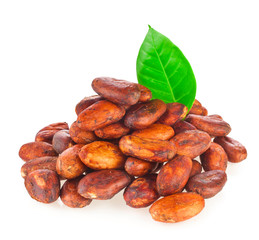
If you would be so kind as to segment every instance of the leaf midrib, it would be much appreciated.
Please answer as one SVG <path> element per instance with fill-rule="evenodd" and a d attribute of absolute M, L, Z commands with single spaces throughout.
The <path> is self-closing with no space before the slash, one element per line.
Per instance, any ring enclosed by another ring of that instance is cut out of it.
<path fill-rule="evenodd" d="M 152 41 L 155 52 L 157 56 L 162 69 L 166 80 L 167 82 L 167 84 L 170 90 L 173 100 L 173 102 L 176 102 L 176 100 L 173 92 L 171 87 L 170 86 L 169 80 L 167 76 L 166 72 L 163 66 L 162 62 L 158 53 L 156 49 L 156 47 L 154 41 L 153 35 L 153 31 L 152 30 L 151 37 Z"/>

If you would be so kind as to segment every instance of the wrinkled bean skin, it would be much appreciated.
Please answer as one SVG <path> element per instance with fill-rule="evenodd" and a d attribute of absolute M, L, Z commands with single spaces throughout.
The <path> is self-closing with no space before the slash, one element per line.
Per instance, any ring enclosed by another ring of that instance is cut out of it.
<path fill-rule="evenodd" d="M 220 115 L 216 114 L 211 114 L 213 115 L 208 115 L 208 117 L 215 118 L 217 118 L 223 120 L 223 119 Z"/>
<path fill-rule="evenodd" d="M 205 201 L 204 200 L 199 194 L 193 193 L 189 193 L 183 192 L 185 193 L 177 193 L 160 199 L 154 203 L 153 204 L 149 210 L 149 211 L 151 215 L 154 220 L 167 223 L 171 223 L 183 221 L 191 218 L 201 212 L 205 205 Z"/>
<path fill-rule="evenodd" d="M 94 133 L 93 131 L 87 131 L 82 129 L 78 127 L 76 122 L 74 122 L 70 127 L 69 132 L 70 136 L 75 143 L 82 144 L 87 144 L 91 142 L 96 141 L 98 139 Z"/>
<path fill-rule="evenodd" d="M 206 116 L 208 113 L 207 109 L 204 107 L 202 105 L 196 98 L 195 100 L 192 107 L 189 112 L 189 114 L 201 115 Z"/>
<path fill-rule="evenodd" d="M 137 84 L 140 90 L 140 95 L 139 102 L 146 102 L 152 99 L 152 94 L 150 90 L 144 86 L 139 84 Z"/>
<path fill-rule="evenodd" d="M 198 174 L 202 172 L 202 165 L 196 160 L 192 160 L 192 167 L 189 178 L 191 178 L 193 176 Z"/>
<path fill-rule="evenodd" d="M 172 142 L 160 140 L 148 139 L 140 138 L 136 136 L 132 136 L 128 135 L 126 136 L 125 136 L 120 139 L 119 146 L 122 152 L 126 155 L 153 162 L 165 162 L 171 159 L 172 159 L 176 152 L 176 148 L 174 143 Z"/>
<path fill-rule="evenodd" d="M 164 124 L 172 126 L 175 123 L 179 120 L 183 119 L 187 113 L 188 112 L 188 108 L 184 105 L 180 103 L 174 102 L 176 103 L 168 103 L 166 104 L 167 106 L 166 112 L 162 115 L 158 122 Z"/>
<path fill-rule="evenodd" d="M 204 198 L 210 198 L 214 196 L 219 192 L 221 191 L 225 184 L 227 180 L 227 176 L 225 172 L 221 170 L 212 170 L 210 171 L 203 172 L 201 173 L 196 175 L 189 179 L 188 183 L 186 185 L 185 189 L 189 192 L 195 192 L 199 194 Z"/>
<path fill-rule="evenodd" d="M 47 130 L 68 130 L 69 128 L 68 124 L 65 122 L 59 122 L 51 124 L 50 124 L 47 126 L 39 130 L 39 132 Z"/>
<path fill-rule="evenodd" d="M 158 163 L 154 162 L 150 162 L 143 160 L 131 157 L 128 157 L 126 161 L 124 167 L 127 173 L 133 176 L 140 177 L 152 172 L 157 167 Z"/>
<path fill-rule="evenodd" d="M 200 157 L 202 165 L 205 171 L 216 170 L 220 170 L 225 171 L 227 167 L 228 158 L 226 153 L 222 147 L 219 144 L 212 142 L 210 146 Z"/>
<path fill-rule="evenodd" d="M 130 82 L 123 80 L 119 80 L 114 78 L 106 77 L 98 77 L 100 78 L 95 78 L 92 82 L 92 87 L 94 91 L 108 100 L 109 100 L 115 103 L 120 104 L 132 105 L 136 104 L 139 100 L 141 92 L 138 86 L 138 84 Z"/>
<path fill-rule="evenodd" d="M 60 154 L 67 149 L 71 147 L 75 144 L 69 134 L 69 130 L 62 130 L 58 132 L 53 136 L 52 145 L 55 151 Z"/>
<path fill-rule="evenodd" d="M 177 156 L 168 162 L 163 166 L 158 174 L 156 183 L 157 185 L 157 189 L 159 194 L 163 196 L 170 195 L 182 191 L 188 180 L 192 167 L 192 159 L 186 156 Z"/>
<path fill-rule="evenodd" d="M 52 140 L 55 133 L 61 130 L 68 130 L 68 124 L 65 122 L 61 122 L 57 123 L 51 124 L 43 128 L 36 134 L 35 141 L 44 142 L 46 142 L 52 144 Z"/>
<path fill-rule="evenodd" d="M 46 142 L 52 144 L 52 141 L 54 134 L 61 130 L 44 130 L 39 132 L 38 132 L 35 137 L 35 141 L 38 142 Z"/>
<path fill-rule="evenodd" d="M 126 159 L 125 158 L 118 146 L 115 145 L 109 142 L 103 141 L 96 141 L 94 142 L 89 144 L 83 147 L 80 152 L 79 155 L 80 158 L 83 163 L 90 168 L 95 170 L 110 169 L 116 169 L 123 168 Z"/>
<path fill-rule="evenodd" d="M 100 128 L 94 131 L 94 132 L 99 138 L 106 139 L 112 139 L 119 138 L 123 136 L 128 134 L 130 130 L 130 129 L 123 124 L 123 122 L 116 122 L 118 123 L 114 123 L 103 128 Z"/>
<path fill-rule="evenodd" d="M 241 162 L 242 161 L 247 158 L 247 151 L 245 147 L 239 142 L 236 140 L 235 140 L 232 138 L 226 136 L 224 137 L 216 137 L 214 140 L 214 142 L 222 146 L 226 153 L 228 157 L 228 161 L 235 163 Z"/>
<path fill-rule="evenodd" d="M 133 129 L 143 129 L 154 123 L 163 115 L 166 110 L 166 105 L 163 101 L 158 99 L 155 99 L 145 103 L 139 103 L 130 108 L 127 112 L 125 116 L 124 121 L 125 126 L 126 126 Z"/>
<path fill-rule="evenodd" d="M 56 151 L 53 148 L 51 144 L 44 142 L 32 142 L 22 145 L 19 151 L 19 156 L 22 160 L 27 161 L 41 157 L 46 156 L 56 156 L 58 155 Z"/>
<path fill-rule="evenodd" d="M 131 182 L 131 178 L 125 171 L 119 170 L 99 170 L 101 171 L 96 171 L 88 174 L 80 180 L 79 184 L 78 185 L 78 193 L 82 196 L 86 198 L 95 199 L 105 200 L 110 199 L 124 188 Z"/>
<path fill-rule="evenodd" d="M 156 189 L 156 174 L 151 174 L 153 175 L 148 175 L 144 177 L 140 177 L 134 180 L 125 190 L 123 195 L 124 199 L 125 200 L 127 205 L 134 208 L 141 208 L 146 207 L 150 205 L 160 197 Z"/>
<path fill-rule="evenodd" d="M 92 202 L 92 199 L 88 199 L 83 197 L 77 192 L 78 186 L 79 181 L 81 180 L 83 176 L 73 179 L 69 180 L 66 180 L 66 181 L 63 185 L 60 192 L 60 198 L 63 203 L 67 206 L 73 208 L 82 208 L 88 205 Z"/>
<path fill-rule="evenodd" d="M 168 140 L 174 136 L 174 132 L 173 128 L 167 125 L 163 124 L 153 124 L 144 129 L 134 131 L 132 134 L 133 136 L 137 136 L 141 138 L 145 138 L 161 140 Z"/>
<path fill-rule="evenodd" d="M 75 111 L 77 115 L 77 116 L 85 109 L 95 103 L 101 100 L 103 100 L 103 97 L 102 97 L 98 95 L 94 95 L 92 96 L 86 97 L 81 100 L 76 106 Z"/>
<path fill-rule="evenodd" d="M 182 155 L 189 156 L 190 158 L 194 158 L 198 156 L 204 152 L 208 149 L 211 143 L 211 139 L 209 135 L 205 132 L 197 130 L 189 130 L 180 133 L 174 136 L 170 141 L 172 141 L 176 144 L 177 154 Z"/>
<path fill-rule="evenodd" d="M 177 121 L 173 126 L 173 128 L 175 132 L 175 134 L 177 134 L 184 131 L 189 130 L 196 130 L 196 128 L 191 124 L 185 121 Z"/>
<path fill-rule="evenodd" d="M 59 196 L 60 190 L 60 182 L 57 173 L 51 170 L 45 169 L 38 169 L 28 174 L 28 175 L 25 179 L 25 186 L 28 192 L 32 198 L 40 202 L 45 203 L 51 203 L 57 200 Z"/>
<path fill-rule="evenodd" d="M 118 121 L 123 117 L 125 113 L 125 109 L 124 108 L 106 100 L 102 100 L 93 104 L 84 110 L 78 115 L 77 122 L 78 127 L 84 130 L 91 131 L 98 130 L 96 129 L 102 128 Z"/>
<path fill-rule="evenodd" d="M 64 178 L 68 179 L 72 179 L 77 177 L 81 175 L 86 171 L 87 171 L 87 167 L 83 164 L 79 157 L 79 153 L 81 149 L 84 145 L 78 144 L 67 149 L 59 155 L 58 160 L 57 158 L 56 169 L 57 173 Z"/>
<path fill-rule="evenodd" d="M 189 114 L 186 118 L 185 120 L 193 125 L 198 129 L 207 132 L 209 135 L 214 136 L 225 136 L 229 134 L 231 130 L 231 128 L 229 124 L 223 120 L 218 118 L 212 117 Z"/>
<path fill-rule="evenodd" d="M 24 179 L 30 172 L 40 169 L 48 169 L 54 171 L 56 171 L 56 165 L 57 157 L 47 156 L 43 157 L 37 158 L 26 162 L 21 168 L 21 175 Z"/>

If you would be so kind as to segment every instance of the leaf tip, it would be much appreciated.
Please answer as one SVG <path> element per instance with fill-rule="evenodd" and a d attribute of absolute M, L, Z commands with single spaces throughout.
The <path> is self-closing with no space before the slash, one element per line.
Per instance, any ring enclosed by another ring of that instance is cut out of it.
<path fill-rule="evenodd" d="M 148 24 L 149 29 L 152 29 L 152 27 Z"/>

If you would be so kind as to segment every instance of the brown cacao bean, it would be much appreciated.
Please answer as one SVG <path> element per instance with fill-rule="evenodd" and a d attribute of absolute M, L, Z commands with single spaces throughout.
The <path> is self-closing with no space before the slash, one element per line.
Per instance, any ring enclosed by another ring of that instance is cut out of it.
<path fill-rule="evenodd" d="M 129 82 L 124 80 L 119 80 L 114 78 L 106 77 L 98 77 L 100 78 L 95 78 L 92 82 L 92 87 L 94 91 L 108 100 L 118 104 L 134 105 L 135 104 L 139 101 L 140 95 L 141 93 L 139 87 L 136 83 Z"/>
<path fill-rule="evenodd" d="M 123 122 L 119 121 L 121 122 L 114 123 L 105 127 L 101 128 L 98 129 L 93 132 L 100 138 L 105 139 L 112 139 L 119 138 L 127 134 L 130 130 L 130 129 L 123 124 Z"/>
<path fill-rule="evenodd" d="M 21 175 L 24 179 L 30 172 L 40 169 L 48 169 L 54 171 L 56 171 L 56 167 L 57 157 L 47 156 L 43 157 L 37 158 L 26 162 L 21 168 Z"/>
<path fill-rule="evenodd" d="M 166 105 L 163 101 L 158 99 L 155 99 L 145 103 L 139 103 L 131 107 L 127 112 L 124 119 L 124 123 L 127 127 L 135 129 L 141 129 L 145 128 L 154 123 L 163 115 L 166 110 Z"/>
<path fill-rule="evenodd" d="M 141 138 L 145 138 L 161 140 L 168 140 L 174 136 L 174 132 L 173 128 L 167 125 L 163 124 L 153 124 L 144 129 L 134 131 L 132 134 L 132 135 L 137 136 Z"/>
<path fill-rule="evenodd" d="M 119 146 L 122 152 L 126 155 L 134 157 L 153 162 L 164 162 L 169 160 L 172 159 L 176 152 L 176 148 L 174 143 L 169 141 L 157 140 L 144 138 L 140 138 L 136 136 L 132 136 L 129 135 L 125 136 L 120 139 Z"/>
<path fill-rule="evenodd" d="M 189 130 L 180 133 L 174 136 L 170 141 L 174 142 L 176 146 L 177 152 L 177 154 L 182 155 L 189 156 L 190 158 L 194 158 L 198 156 L 204 152 L 208 149 L 211 143 L 211 139 L 209 135 L 205 132 L 198 130 Z"/>
<path fill-rule="evenodd" d="M 84 146 L 81 150 L 79 154 L 79 156 L 82 162 L 87 166 L 92 169 L 98 170 L 107 169 L 116 169 L 123 168 L 126 158 L 122 153 L 118 146 L 115 145 L 109 142 L 103 141 L 96 141 Z"/>
<path fill-rule="evenodd" d="M 219 144 L 212 142 L 210 146 L 200 157 L 202 165 L 205 171 L 216 170 L 221 170 L 225 171 L 227 167 L 227 163 L 228 159 L 226 152 L 224 150 Z"/>
<path fill-rule="evenodd" d="M 125 200 L 127 205 L 134 208 L 141 208 L 146 207 L 150 205 L 159 198 L 159 195 L 156 189 L 156 174 L 152 174 L 144 177 L 140 177 L 134 180 L 125 190 L 123 195 L 124 199 Z"/>
<path fill-rule="evenodd" d="M 124 167 L 127 173 L 133 176 L 137 176 L 138 177 L 143 176 L 149 173 L 150 173 L 157 167 L 158 163 L 154 162 L 150 162 L 143 160 L 131 157 L 128 157 L 126 161 Z"/>
<path fill-rule="evenodd" d="M 53 148 L 51 144 L 44 142 L 32 142 L 22 145 L 19 151 L 19 156 L 22 160 L 27 161 L 41 157 L 46 156 L 56 156 L 58 155 L 56 151 Z"/>
<path fill-rule="evenodd" d="M 192 167 L 192 159 L 186 156 L 177 156 L 171 160 L 163 166 L 158 174 L 157 179 L 157 189 L 160 195 L 164 196 L 173 194 L 182 191 L 188 180 Z"/>
<path fill-rule="evenodd" d="M 60 154 L 57 160 L 56 167 L 57 173 L 64 178 L 68 179 L 72 179 L 77 177 L 81 175 L 86 171 L 87 171 L 87 167 L 83 164 L 79 157 L 79 153 L 81 149 L 84 145 L 78 144 L 67 149 Z"/>
<path fill-rule="evenodd" d="M 79 184 L 78 185 L 78 193 L 82 196 L 86 198 L 95 199 L 99 199 L 103 200 L 110 199 L 124 188 L 131 182 L 131 178 L 130 177 L 125 171 L 119 170 L 99 170 L 101 171 L 96 171 L 88 174 L 80 180 Z"/>
<path fill-rule="evenodd" d="M 196 160 L 192 160 L 192 167 L 189 178 L 191 178 L 191 177 L 200 173 L 201 173 L 202 169 L 202 165 Z"/>
<path fill-rule="evenodd" d="M 188 108 L 184 105 L 180 103 L 174 102 L 176 103 L 167 103 L 167 108 L 165 112 L 160 118 L 158 121 L 160 123 L 172 126 L 175 123 L 179 120 L 183 119 L 187 113 L 188 112 Z"/>
<path fill-rule="evenodd" d="M 88 205 L 92 202 L 92 199 L 88 199 L 81 196 L 78 192 L 78 184 L 80 180 L 81 180 L 83 176 L 73 179 L 69 180 L 67 180 L 63 185 L 60 192 L 60 198 L 63 203 L 67 206 L 73 208 L 80 208 L 84 207 Z"/>
<path fill-rule="evenodd" d="M 95 132 L 91 131 L 84 130 L 78 127 L 76 122 L 74 122 L 70 127 L 69 132 L 70 136 L 75 143 L 82 144 L 87 144 L 91 142 L 96 141 L 98 139 L 94 133 Z"/>
<path fill-rule="evenodd" d="M 45 169 L 38 169 L 28 174 L 28 175 L 25 179 L 25 186 L 28 192 L 32 198 L 40 202 L 47 203 L 51 203 L 57 200 L 59 196 L 60 190 L 60 182 L 57 173 L 51 170 Z"/>
<path fill-rule="evenodd" d="M 53 147 L 57 153 L 61 154 L 62 152 L 71 147 L 75 144 L 69 134 L 69 130 L 61 130 L 54 134 L 52 142 Z"/>
<path fill-rule="evenodd" d="M 101 100 L 103 100 L 103 97 L 102 97 L 98 95 L 93 95 L 95 96 L 86 97 L 81 100 L 76 106 L 75 111 L 78 116 L 84 109 L 85 109 L 95 103 Z"/>
<path fill-rule="evenodd" d="M 210 198 L 214 196 L 219 192 L 221 191 L 225 184 L 227 180 L 227 176 L 225 172 L 221 170 L 213 170 L 204 172 L 201 173 L 196 175 L 189 179 L 189 180 L 185 187 L 188 192 L 195 192 L 199 194 L 204 198 Z"/>
<path fill-rule="evenodd" d="M 106 100 L 101 100 L 91 105 L 87 108 L 84 110 L 78 115 L 77 122 L 78 127 L 84 130 L 91 131 L 107 126 L 118 121 L 123 117 L 125 113 L 125 109 L 124 108 Z"/>
<path fill-rule="evenodd" d="M 223 120 L 219 118 L 215 118 L 206 116 L 195 115 L 193 114 L 189 114 L 186 118 L 185 120 L 193 125 L 198 129 L 207 132 L 209 135 L 214 136 L 225 136 L 230 133 L 231 129 L 230 125 L 226 122 Z"/>
<path fill-rule="evenodd" d="M 214 140 L 214 142 L 222 146 L 226 153 L 228 157 L 228 161 L 235 163 L 240 162 L 247 158 L 247 151 L 245 147 L 239 142 L 236 140 L 235 140 L 232 138 L 226 136 L 224 137 L 216 137 Z"/>
<path fill-rule="evenodd" d="M 162 222 L 171 223 L 183 221 L 193 217 L 199 213 L 201 212 L 205 205 L 205 202 L 203 198 L 199 194 L 193 193 L 177 193 L 172 195 L 164 197 L 165 198 L 160 199 L 154 203 L 153 204 L 149 210 L 149 211 L 151 215 L 154 220 Z"/>

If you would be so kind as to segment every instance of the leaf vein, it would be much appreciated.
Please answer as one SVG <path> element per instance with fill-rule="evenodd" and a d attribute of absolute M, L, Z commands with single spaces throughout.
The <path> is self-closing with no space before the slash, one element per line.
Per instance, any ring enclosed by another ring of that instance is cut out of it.
<path fill-rule="evenodd" d="M 153 36 L 153 32 L 151 35 L 152 41 L 154 48 L 156 54 L 162 69 L 166 80 L 167 82 L 167 84 L 169 88 L 174 102 L 175 102 L 175 97 L 173 92 L 170 86 L 169 80 L 164 68 L 159 55 L 156 48 Z"/>

